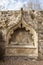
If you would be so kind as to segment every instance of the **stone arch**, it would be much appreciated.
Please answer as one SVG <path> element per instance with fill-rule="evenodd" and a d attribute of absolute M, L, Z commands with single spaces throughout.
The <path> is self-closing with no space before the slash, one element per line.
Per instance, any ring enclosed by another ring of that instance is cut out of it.
<path fill-rule="evenodd" d="M 19 27 L 15 30 L 14 31 L 12 35 L 11 33 L 11 38 L 9 40 L 9 44 L 22 45 L 32 45 L 33 47 L 34 43 L 32 38 L 32 34 L 30 34 L 30 30 L 26 30 L 25 27 L 21 28 Z M 21 25 L 22 27 L 22 24 Z"/>
<path fill-rule="evenodd" d="M 13 34 L 14 30 L 15 30 L 19 27 L 21 27 L 21 23 L 23 28 L 24 26 L 26 30 L 30 30 L 30 34 L 32 34 L 33 35 L 34 43 L 37 48 L 38 44 L 38 35 L 36 31 L 28 24 L 23 20 L 21 21 L 20 21 L 15 25 L 13 26 L 12 24 L 12 26 L 9 30 L 7 34 L 7 43 L 8 45 L 9 39 L 12 37 L 9 35 Z"/>

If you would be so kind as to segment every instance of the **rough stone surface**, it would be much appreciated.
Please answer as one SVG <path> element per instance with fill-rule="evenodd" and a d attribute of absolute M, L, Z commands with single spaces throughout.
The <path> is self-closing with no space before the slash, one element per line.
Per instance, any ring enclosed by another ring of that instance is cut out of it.
<path fill-rule="evenodd" d="M 22 11 L 21 9 L 20 11 L 0 11 L 0 32 L 2 36 L 0 39 L 4 39 L 2 41 L 4 40 L 3 45 L 2 42 L 0 41 L 1 44 L 0 45 L 4 46 L 5 49 L 6 49 L 7 46 L 9 47 L 8 41 L 9 42 L 9 40 L 12 37 L 12 34 L 14 33 L 14 29 L 18 28 L 18 26 L 21 28 L 21 27 L 25 27 L 26 30 L 30 30 L 30 35 L 33 35 L 32 38 L 34 42 L 36 47 L 36 56 L 38 52 L 39 55 L 38 56 L 40 59 L 43 59 L 43 13 L 41 11 L 34 11 L 34 12 L 33 11 L 24 11 L 24 10 Z M 29 25 L 29 28 L 28 27 L 27 24 Z M 26 23 L 24 21 L 26 21 Z M 15 25 L 17 26 L 15 27 Z M 37 44 L 36 42 L 38 42 Z M 5 52 L 7 51 L 5 50 Z M 21 21 L 21 22 L 18 21 Z M 26 24 L 26 27 L 25 24 Z M 19 23 L 17 24 L 17 23 Z M 37 35 L 37 34 L 39 34 Z M 21 23 L 22 22 L 22 23 Z M 26 24 L 27 23 L 27 24 Z M 15 27 L 15 28 L 14 28 Z M 5 54 L 6 54 L 6 53 Z"/>
<path fill-rule="evenodd" d="M 43 65 L 43 61 L 39 61 L 41 60 L 37 61 L 33 59 L 30 60 L 28 57 L 8 57 L 3 60 L 5 61 L 0 61 L 0 65 Z"/>

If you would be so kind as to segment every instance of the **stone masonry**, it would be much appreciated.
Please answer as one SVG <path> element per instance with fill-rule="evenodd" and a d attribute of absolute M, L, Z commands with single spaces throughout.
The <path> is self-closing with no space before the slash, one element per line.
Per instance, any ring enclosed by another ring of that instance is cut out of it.
<path fill-rule="evenodd" d="M 1 51 L 0 56 L 1 54 L 2 53 L 3 56 L 25 56 L 37 58 L 43 59 L 43 11 L 34 11 L 32 10 L 26 11 L 22 9 L 21 10 L 15 11 L 0 11 L 0 52 L 2 49 L 2 52 Z M 27 40 L 28 38 L 28 42 Z"/>

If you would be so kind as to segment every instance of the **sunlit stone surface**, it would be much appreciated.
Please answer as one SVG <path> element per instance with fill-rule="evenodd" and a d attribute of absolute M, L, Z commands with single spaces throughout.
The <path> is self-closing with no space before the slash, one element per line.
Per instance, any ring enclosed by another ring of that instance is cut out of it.
<path fill-rule="evenodd" d="M 42 12 L 36 11 L 32 12 L 34 11 L 28 10 L 30 11 L 26 11 L 22 9 L 18 11 L 0 11 L 0 33 L 1 37 L 0 35 L 0 43 L 1 41 L 0 45 L 6 50 L 4 50 L 5 54 L 3 55 L 8 56 L 23 56 L 34 57 L 35 58 L 39 57 L 43 59 L 43 43 L 42 45 L 43 41 L 43 25 L 42 20 L 43 22 L 43 16 Z"/>

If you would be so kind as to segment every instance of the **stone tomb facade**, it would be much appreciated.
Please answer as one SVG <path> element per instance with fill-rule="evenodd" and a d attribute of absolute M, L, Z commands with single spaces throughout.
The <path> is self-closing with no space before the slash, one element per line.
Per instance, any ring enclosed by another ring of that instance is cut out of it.
<path fill-rule="evenodd" d="M 16 12 L 9 11 L 7 12 L 4 11 L 3 14 L 4 12 L 4 16 L 2 13 L 1 15 L 2 11 L 0 14 L 0 16 L 2 16 L 1 22 L 2 21 L 5 23 L 0 22 L 0 32 L 2 32 L 4 39 L 5 44 L 4 42 L 3 44 L 5 47 L 5 56 L 26 56 L 34 58 L 37 58 L 38 56 L 38 32 L 37 23 L 38 19 L 36 22 L 36 18 L 34 19 L 31 18 L 31 16 L 30 12 L 33 14 L 33 12 L 31 11 L 28 11 L 28 14 L 26 11 L 20 10 L 19 13 L 18 12 L 15 18 L 15 14 Z M 5 16 L 4 18 L 2 17 Z M 34 24 L 35 23 L 37 24 Z M 1 38 L 0 37 L 0 39 L 1 39 Z"/>
<path fill-rule="evenodd" d="M 8 46 L 6 51 L 7 53 L 7 55 L 13 56 L 11 55 L 16 56 L 38 56 L 38 44 L 37 40 L 38 42 L 37 38 L 38 39 L 36 31 L 30 26 L 27 24 L 26 23 L 26 22 L 22 20 L 22 21 L 19 22 L 19 25 L 17 22 L 17 26 L 12 27 L 12 28 L 7 36 L 8 36 L 9 40 L 8 38 L 8 44 L 7 42 Z M 37 44 L 36 45 L 36 43 L 37 43 Z"/>

